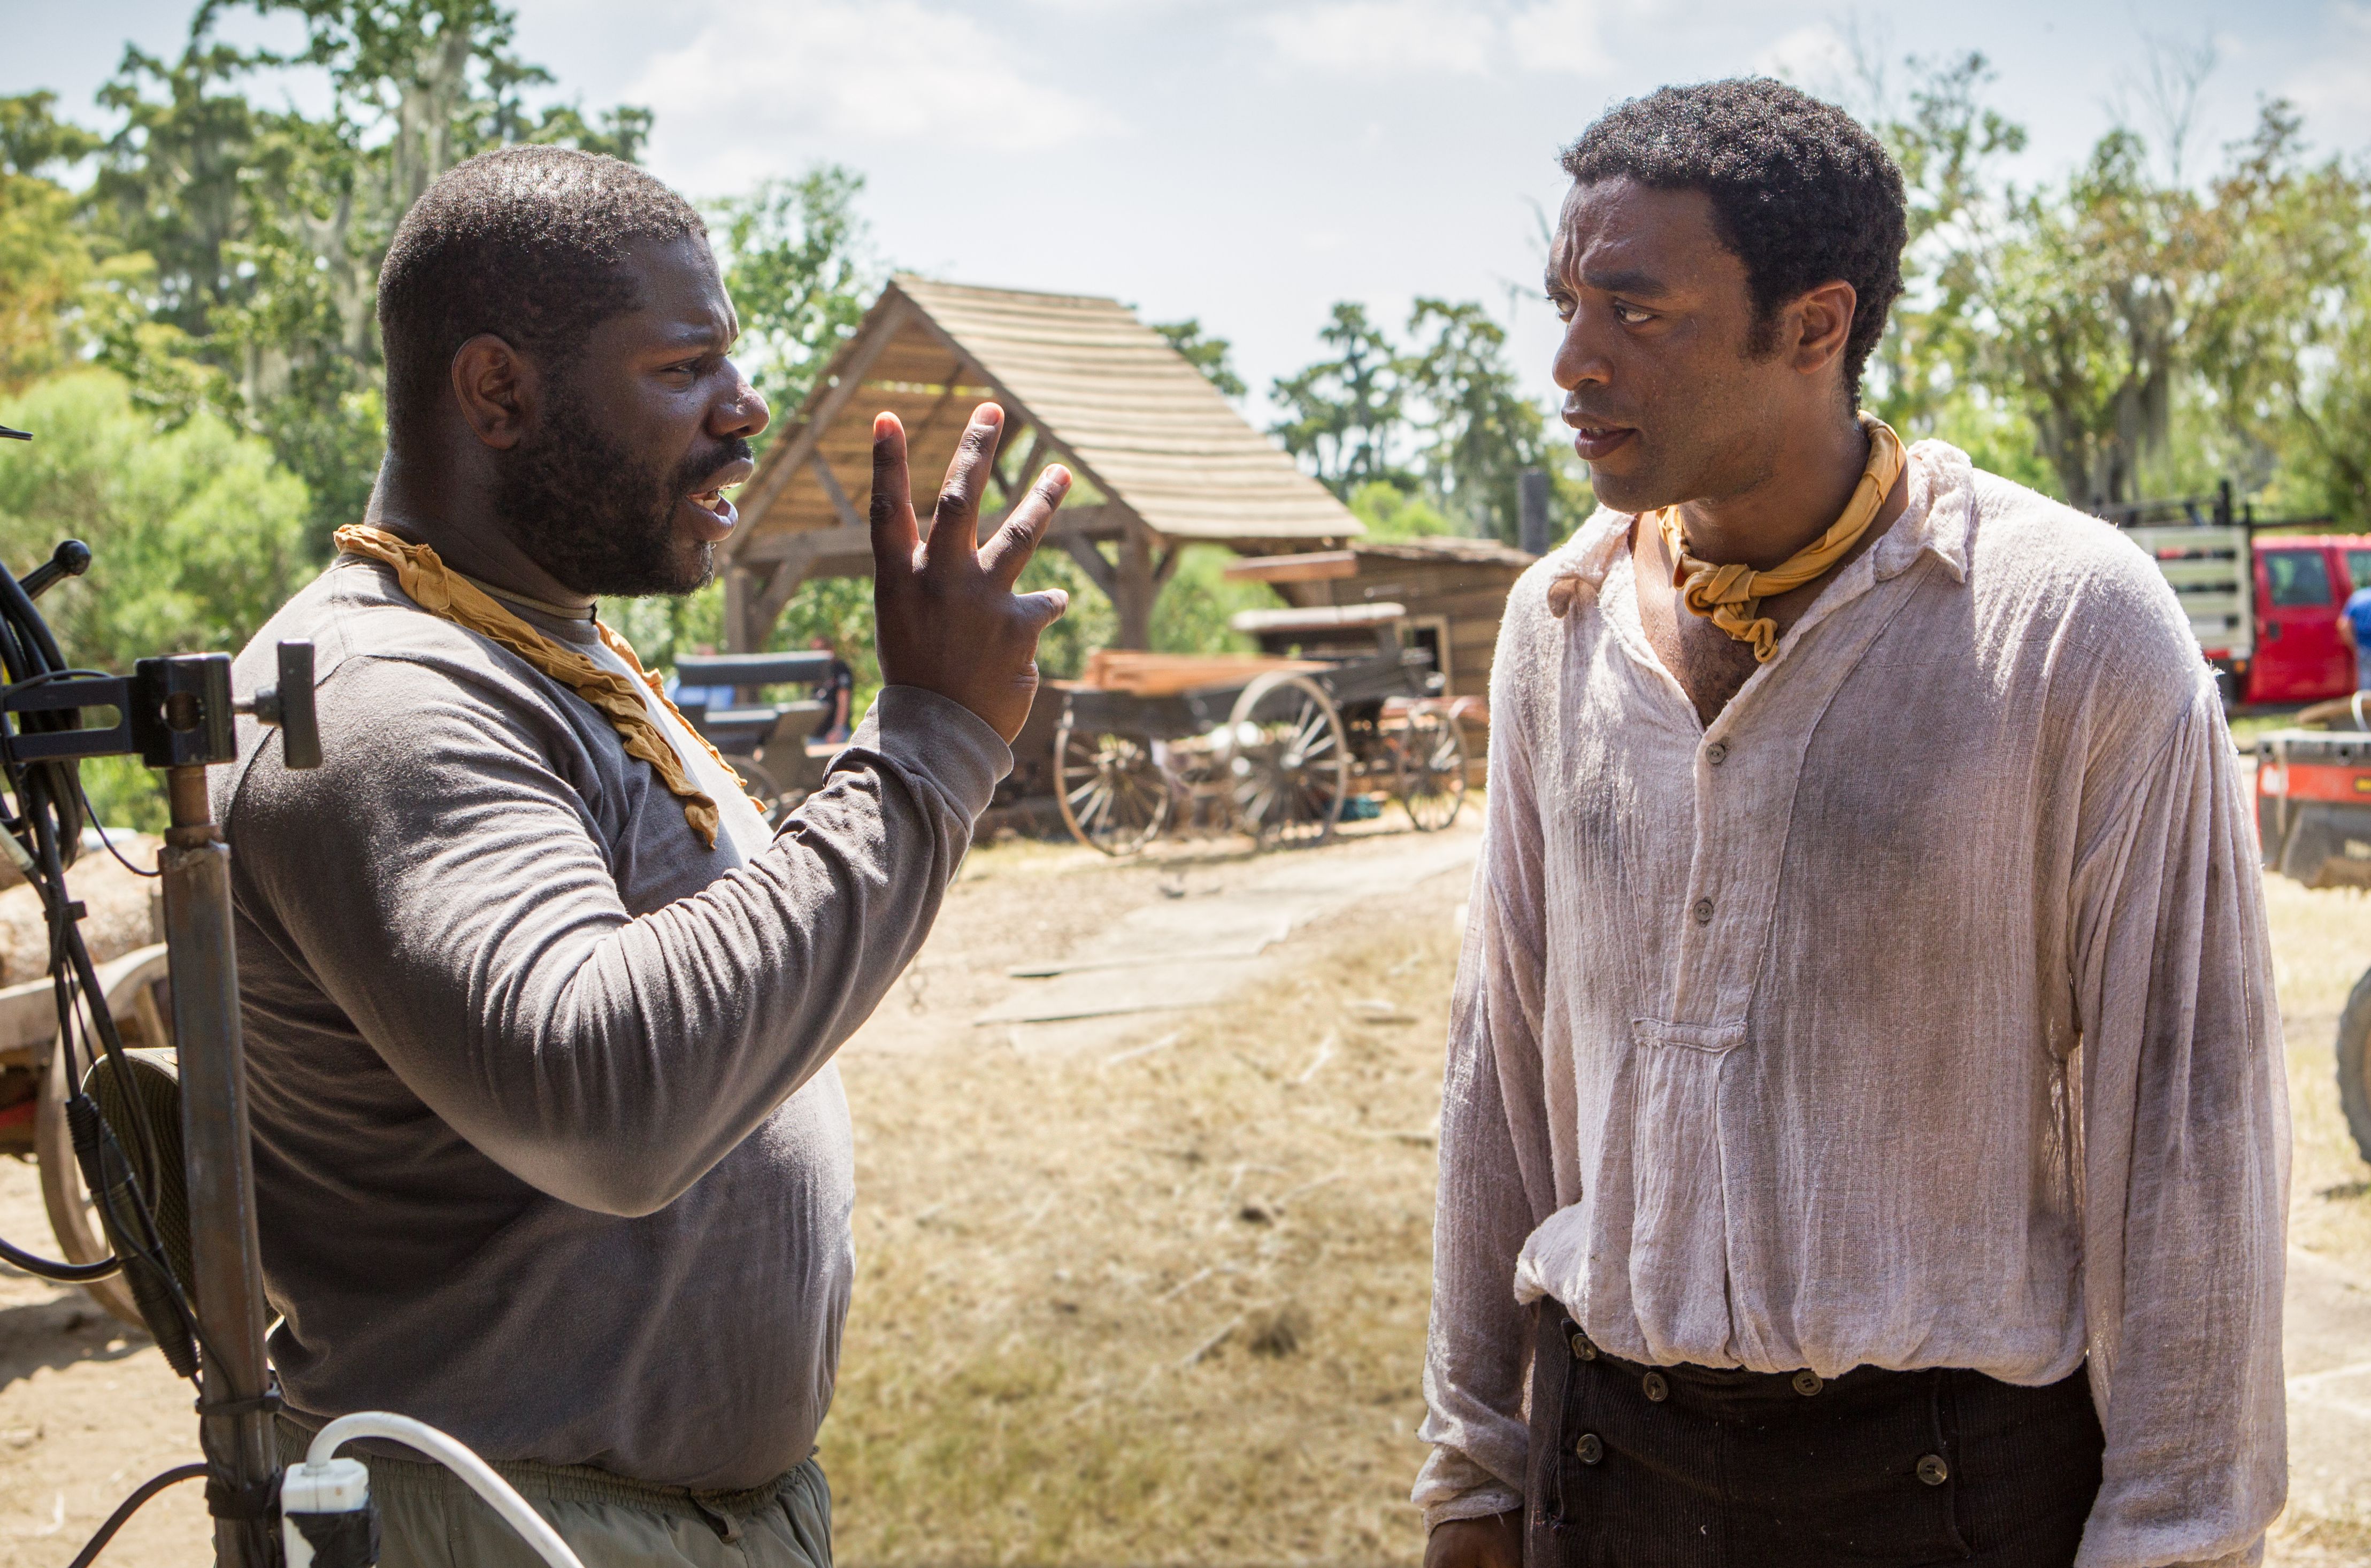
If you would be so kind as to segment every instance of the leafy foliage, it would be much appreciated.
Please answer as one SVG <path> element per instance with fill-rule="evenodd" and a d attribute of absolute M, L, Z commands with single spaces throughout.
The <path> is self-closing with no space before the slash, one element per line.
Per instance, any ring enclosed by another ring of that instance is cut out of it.
<path fill-rule="evenodd" d="M 313 507 L 310 548 L 325 556 L 330 531 L 362 513 L 381 449 L 383 376 L 374 317 L 376 272 L 397 224 L 425 186 L 452 164 L 488 147 L 518 141 L 561 142 L 631 159 L 649 133 L 648 110 L 619 107 L 591 117 L 572 102 L 530 106 L 526 94 L 551 86 L 550 75 L 515 54 L 512 15 L 492 0 L 251 0 L 250 9 L 301 17 L 307 43 L 291 55 L 237 50 L 215 36 L 225 0 L 203 0 L 177 56 L 130 49 L 98 101 L 120 123 L 105 140 L 56 121 L 47 94 L 0 101 L 0 145 L 10 158 L 57 161 L 97 153 L 98 173 L 75 215 L 91 263 L 76 266 L 67 249 L 48 271 L 8 270 L 13 295 L 19 278 L 47 278 L 45 298 L 79 287 L 81 332 L 99 361 L 124 374 L 143 406 L 169 424 L 205 408 L 267 438 L 282 465 L 306 480 Z M 321 118 L 264 106 L 257 87 L 285 66 L 316 66 L 329 74 L 333 99 Z M 15 189 L 0 193 L 0 245 L 11 245 L 21 230 Z M 2 324 L 9 366 L 31 352 Z"/>
<path fill-rule="evenodd" d="M 1249 389 L 1231 365 L 1231 340 L 1206 334 L 1198 318 L 1156 325 L 1152 327 L 1224 396 L 1232 399 L 1243 398 Z"/>
<path fill-rule="evenodd" d="M 824 165 L 793 180 L 766 180 L 746 197 L 729 199 L 717 205 L 724 278 L 742 324 L 742 358 L 775 412 L 774 432 L 785 429 L 837 350 L 853 334 L 880 280 L 855 203 L 864 186 L 863 177 L 839 165 Z"/>
<path fill-rule="evenodd" d="M 88 574 L 56 586 L 41 604 L 69 657 L 87 666 L 119 670 L 151 653 L 236 648 L 314 572 L 304 540 L 308 499 L 302 481 L 275 462 L 269 445 L 203 409 L 176 428 L 162 431 L 137 407 L 121 376 L 90 368 L 52 379 L 0 405 L 0 421 L 31 432 L 35 439 L 0 460 L 0 553 L 19 574 L 48 557 L 61 538 L 80 537 L 95 553 Z"/>
<path fill-rule="evenodd" d="M 2349 525 L 2371 521 L 2364 416 L 2371 401 L 2363 352 L 2371 343 L 2371 171 L 2307 156 L 2299 117 L 2285 102 L 2266 102 L 2252 136 L 2226 149 L 2222 168 L 2203 183 L 2180 178 L 2187 110 L 2172 107 L 2160 147 L 2129 126 L 2111 130 L 2065 179 L 2019 190 L 1998 174 L 1999 160 L 2022 149 L 2025 133 L 1980 102 L 1990 68 L 1974 53 L 1937 66 L 1914 62 L 1906 111 L 1872 117 L 1903 166 L 1911 198 L 1913 243 L 1905 270 L 1912 283 L 1871 367 L 1869 403 L 1903 429 L 1957 439 L 1983 464 L 2088 506 L 2204 490 L 2225 476 L 2272 506 L 2321 511 Z"/>
<path fill-rule="evenodd" d="M 1477 304 L 1419 297 L 1410 313 L 1405 345 L 1371 321 L 1362 305 L 1339 303 L 1319 337 L 1336 354 L 1275 384 L 1272 396 L 1290 415 L 1271 432 L 1347 502 L 1359 498 L 1401 537 L 1420 515 L 1403 505 L 1385 507 L 1383 491 L 1423 498 L 1422 516 L 1435 533 L 1493 536 L 1513 544 L 1520 535 L 1519 479 L 1524 469 L 1540 468 L 1551 476 L 1551 535 L 1567 534 L 1592 509 L 1589 490 L 1549 433 L 1545 412 L 1527 396 L 1506 358 L 1506 331 Z"/>

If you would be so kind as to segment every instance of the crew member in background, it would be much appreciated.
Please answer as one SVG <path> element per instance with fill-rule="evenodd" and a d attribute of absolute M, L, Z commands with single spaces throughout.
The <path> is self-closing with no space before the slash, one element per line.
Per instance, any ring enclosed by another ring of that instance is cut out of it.
<path fill-rule="evenodd" d="M 829 1495 L 811 1455 L 832 1390 L 852 1270 L 850 1124 L 832 1058 L 920 945 L 1032 701 L 1037 634 L 1064 608 L 1060 595 L 1012 590 L 1070 481 L 1051 467 L 983 549 L 973 529 L 1001 416 L 986 404 L 966 429 L 926 537 L 919 536 L 897 421 L 877 421 L 872 505 L 882 693 L 825 782 L 778 837 L 596 614 L 595 596 L 688 593 L 708 581 L 768 409 L 729 356 L 738 326 L 695 210 L 630 165 L 550 146 L 514 146 L 462 163 L 426 190 L 393 236 L 377 294 L 387 375 L 387 452 L 364 525 L 340 530 L 341 555 L 259 632 L 238 671 L 250 688 L 283 638 L 316 641 L 323 766 L 297 773 L 244 721 L 238 767 L 215 770 L 215 809 L 239 847 L 234 874 L 260 1224 L 289 1452 L 338 1413 L 387 1408 L 447 1429 L 499 1465 L 591 1567 L 827 1568 Z M 383 1455 L 371 1460 L 388 1568 L 530 1562 L 511 1529 L 442 1469 Z"/>
<path fill-rule="evenodd" d="M 1553 369 L 1602 510 L 1514 589 L 1495 664 L 1486 837 L 1471 904 L 1445 1086 L 1422 1476 L 1431 1565 L 1757 1568 L 1850 1563 L 2110 1568 L 2252 1562 L 2285 1491 L 2281 1332 L 2289 1127 L 2250 807 L 2209 674 L 2163 576 L 2112 528 L 1984 472 L 1939 440 L 1909 447 L 1857 407 L 1862 371 L 1900 287 L 1903 185 L 1887 152 L 1845 113 L 1766 79 L 1669 88 L 1615 108 L 1572 144 L 1546 287 L 1566 325 Z"/>
<path fill-rule="evenodd" d="M 2345 601 L 2336 625 L 2340 637 L 2353 651 L 2357 673 L 2355 686 L 2357 691 L 2371 690 L 2371 583 L 2354 589 Z"/>
<path fill-rule="evenodd" d="M 817 694 L 826 705 L 826 711 L 814 735 L 815 740 L 834 744 L 844 743 L 850 736 L 850 721 L 854 682 L 852 668 L 840 657 L 831 637 L 817 634 L 812 640 L 811 649 L 831 654 L 830 676 Z"/>

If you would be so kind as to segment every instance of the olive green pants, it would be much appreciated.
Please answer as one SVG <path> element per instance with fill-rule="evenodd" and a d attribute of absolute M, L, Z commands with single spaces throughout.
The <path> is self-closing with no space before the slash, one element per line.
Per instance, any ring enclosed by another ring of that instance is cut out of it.
<path fill-rule="evenodd" d="M 554 1528 L 588 1568 L 831 1568 L 829 1493 L 822 1469 L 812 1458 L 772 1483 L 740 1493 L 700 1493 L 638 1482 L 587 1468 L 503 1463 L 493 1466 Z M 383 1457 L 349 1447 L 347 1455 L 365 1459 L 383 1531 L 379 1568 L 542 1568 L 542 1561 L 512 1527 L 441 1465 Z M 283 1417 L 280 1424 L 283 1459 L 301 1460 L 309 1435 Z"/>

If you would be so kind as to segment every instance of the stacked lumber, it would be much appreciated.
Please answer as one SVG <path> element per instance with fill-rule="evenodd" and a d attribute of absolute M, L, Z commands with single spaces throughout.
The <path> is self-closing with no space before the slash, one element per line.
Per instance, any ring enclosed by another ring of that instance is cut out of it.
<path fill-rule="evenodd" d="M 1106 648 L 1091 652 L 1080 684 L 1094 688 L 1147 697 L 1166 697 L 1205 687 L 1245 685 L 1268 671 L 1312 671 L 1329 667 L 1319 663 L 1252 655 L 1162 654 Z"/>

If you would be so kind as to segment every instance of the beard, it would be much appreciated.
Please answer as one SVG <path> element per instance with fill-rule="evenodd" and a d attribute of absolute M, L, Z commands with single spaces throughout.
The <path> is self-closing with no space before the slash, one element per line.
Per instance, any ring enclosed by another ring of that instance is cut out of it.
<path fill-rule="evenodd" d="M 499 517 L 521 548 L 559 582 L 587 596 L 684 595 L 706 585 L 714 576 L 713 545 L 677 534 L 674 513 L 726 463 L 751 456 L 751 444 L 739 437 L 697 450 L 670 470 L 636 459 L 596 427 L 582 399 L 559 377 L 539 429 L 503 466 L 494 499 Z"/>

